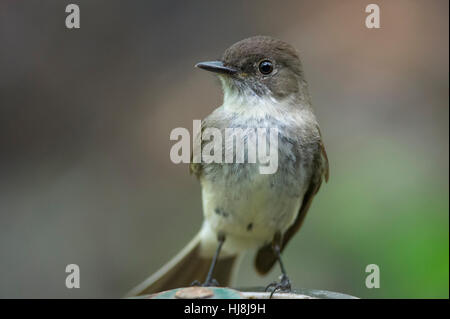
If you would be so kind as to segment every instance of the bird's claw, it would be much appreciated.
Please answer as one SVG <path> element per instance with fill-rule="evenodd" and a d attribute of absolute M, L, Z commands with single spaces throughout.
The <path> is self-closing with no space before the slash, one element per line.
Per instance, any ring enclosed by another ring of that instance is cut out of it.
<path fill-rule="evenodd" d="M 211 287 L 215 287 L 219 286 L 219 284 L 217 280 L 213 278 L 211 279 L 206 281 L 202 283 L 200 281 L 196 280 L 191 283 L 191 286 Z"/>
<path fill-rule="evenodd" d="M 201 285 L 204 287 L 215 287 L 219 286 L 219 284 L 217 280 L 213 278 L 211 279 L 206 281 Z"/>
<path fill-rule="evenodd" d="M 291 284 L 289 279 L 286 275 L 282 275 L 279 282 L 273 282 L 267 286 L 265 290 L 266 292 L 271 290 L 271 293 L 269 298 L 271 299 L 274 293 L 277 291 L 289 292 L 292 291 Z"/>

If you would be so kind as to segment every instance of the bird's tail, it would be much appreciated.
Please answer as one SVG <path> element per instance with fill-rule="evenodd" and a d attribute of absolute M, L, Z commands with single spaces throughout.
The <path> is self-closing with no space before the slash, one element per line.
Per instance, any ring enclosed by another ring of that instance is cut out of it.
<path fill-rule="evenodd" d="M 198 233 L 192 241 L 171 260 L 156 272 L 128 293 L 127 297 L 149 294 L 171 289 L 190 286 L 196 280 L 201 282 L 205 280 L 213 258 L 204 257 L 200 255 L 201 243 L 201 239 Z M 236 268 L 237 255 L 228 257 L 219 258 L 214 270 L 213 277 L 218 281 L 221 286 L 229 286 Z"/>

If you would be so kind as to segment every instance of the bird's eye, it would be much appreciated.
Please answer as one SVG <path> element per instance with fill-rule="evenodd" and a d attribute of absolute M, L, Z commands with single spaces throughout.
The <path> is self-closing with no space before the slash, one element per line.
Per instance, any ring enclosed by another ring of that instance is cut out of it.
<path fill-rule="evenodd" d="M 265 60 L 261 62 L 260 61 L 259 67 L 258 65 L 259 70 L 262 74 L 266 75 L 270 74 L 273 70 L 273 65 L 271 61 Z"/>

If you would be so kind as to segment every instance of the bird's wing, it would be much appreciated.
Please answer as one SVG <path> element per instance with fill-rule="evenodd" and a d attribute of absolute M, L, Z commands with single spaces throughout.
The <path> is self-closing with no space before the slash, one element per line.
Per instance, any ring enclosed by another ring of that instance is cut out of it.
<path fill-rule="evenodd" d="M 289 241 L 300 228 L 314 197 L 320 188 L 323 177 L 327 183 L 329 176 L 329 167 L 327 155 L 322 141 L 320 141 L 320 153 L 316 162 L 316 167 L 308 188 L 303 198 L 303 201 L 296 219 L 294 222 L 283 235 L 281 249 L 282 250 L 284 249 Z M 272 244 L 267 244 L 258 250 L 255 260 L 255 266 L 259 274 L 265 274 L 270 271 L 277 259 L 272 247 Z"/>
<path fill-rule="evenodd" d="M 193 158 L 193 152 L 192 150 L 191 155 L 189 169 L 189 171 L 191 175 L 193 174 L 199 179 L 202 174 L 202 171 L 203 167 L 201 162 L 199 163 L 194 163 Z M 205 121 L 202 121 L 201 127 L 201 131 L 199 133 L 201 142 L 201 146 L 200 153 L 203 148 L 203 140 L 201 139 L 203 132 L 205 128 Z"/>
<path fill-rule="evenodd" d="M 193 163 L 192 158 L 192 154 L 191 157 L 191 164 L 190 162 L 189 168 L 190 174 L 194 174 L 197 178 L 201 178 L 200 177 L 202 173 L 202 164 L 200 163 Z"/>

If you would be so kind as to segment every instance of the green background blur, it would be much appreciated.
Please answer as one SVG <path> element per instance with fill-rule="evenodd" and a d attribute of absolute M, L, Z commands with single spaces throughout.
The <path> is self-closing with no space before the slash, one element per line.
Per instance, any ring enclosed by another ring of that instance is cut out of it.
<path fill-rule="evenodd" d="M 449 298 L 449 162 L 448 1 L 377 1 L 381 9 L 381 29 L 365 29 L 365 8 L 371 1 L 188 1 L 75 1 L 81 8 L 81 29 L 72 31 L 64 27 L 66 1 L 0 1 L 0 8 L 0 298 L 25 297 L 98 298 L 119 297 L 170 259 L 200 228 L 202 217 L 199 183 L 188 172 L 187 165 L 174 165 L 169 158 L 171 129 L 178 127 L 192 128 L 192 120 L 203 118 L 222 102 L 217 79 L 192 67 L 196 62 L 218 58 L 229 45 L 250 35 L 267 34 L 286 40 L 300 51 L 330 161 L 331 177 L 315 199 L 303 227 L 285 251 L 284 260 L 295 287 L 332 290 L 366 298 Z M 237 286 L 264 286 L 278 277 L 277 267 L 265 278 L 257 277 L 252 266 L 253 253 L 248 254 L 241 267 Z M 65 267 L 74 262 L 81 268 L 81 289 L 65 288 Z M 365 266 L 376 263 L 382 272 L 380 289 L 365 288 Z"/>

